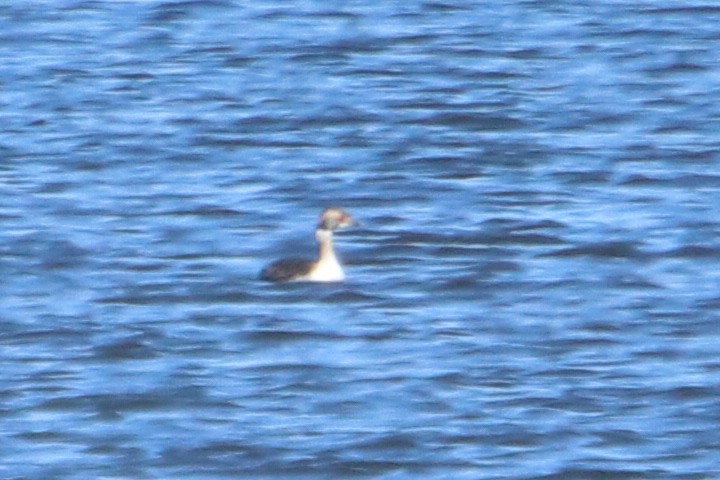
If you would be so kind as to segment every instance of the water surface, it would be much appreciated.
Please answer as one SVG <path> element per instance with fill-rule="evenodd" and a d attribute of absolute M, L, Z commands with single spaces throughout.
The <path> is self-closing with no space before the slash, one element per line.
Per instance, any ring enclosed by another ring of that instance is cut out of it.
<path fill-rule="evenodd" d="M 718 123 L 720 7 L 698 0 L 671 7 L 661 2 L 460 2 L 437 2 L 193 2 L 30 1 L 0 6 L 0 301 L 0 429 L 3 433 L 0 476 L 13 479 L 186 478 L 708 479 L 718 477 L 720 252 Z M 322 207 L 342 205 L 363 223 L 336 239 L 349 280 L 339 285 L 269 285 L 256 279 L 261 266 L 278 256 L 314 253 L 312 230 Z"/>

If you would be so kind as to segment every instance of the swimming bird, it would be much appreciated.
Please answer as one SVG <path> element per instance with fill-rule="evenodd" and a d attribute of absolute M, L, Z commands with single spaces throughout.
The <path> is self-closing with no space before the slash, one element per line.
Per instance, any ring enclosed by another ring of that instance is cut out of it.
<path fill-rule="evenodd" d="M 278 282 L 300 281 L 317 282 L 342 282 L 345 278 L 344 271 L 335 253 L 333 245 L 333 231 L 358 224 L 347 212 L 339 208 L 326 208 L 321 215 L 315 231 L 315 236 L 319 246 L 319 254 L 318 259 L 314 261 L 304 259 L 290 258 L 278 260 L 264 267 L 260 274 L 261 279 Z"/>

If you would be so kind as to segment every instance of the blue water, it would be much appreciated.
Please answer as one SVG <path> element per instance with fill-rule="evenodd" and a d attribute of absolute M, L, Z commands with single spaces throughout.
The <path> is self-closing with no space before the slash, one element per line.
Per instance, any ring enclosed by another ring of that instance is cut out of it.
<path fill-rule="evenodd" d="M 449 479 L 711 479 L 720 478 L 720 101 L 720 7 L 709 1 L 388 1 L 384 2 L 84 1 L 5 1 L 0 13 L 0 479 L 444 478 Z M 313 227 L 320 211 L 327 205 L 343 206 L 363 224 L 336 239 L 349 279 L 340 285 L 271 285 L 256 279 L 263 264 L 283 255 L 314 254 Z"/>

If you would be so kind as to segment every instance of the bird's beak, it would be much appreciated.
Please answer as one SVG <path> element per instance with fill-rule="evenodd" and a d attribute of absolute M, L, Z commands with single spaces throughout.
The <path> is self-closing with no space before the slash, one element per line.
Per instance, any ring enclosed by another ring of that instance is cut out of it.
<path fill-rule="evenodd" d="M 357 221 L 352 217 L 348 215 L 349 216 L 344 217 L 341 224 L 343 227 L 358 226 L 360 225 L 358 221 Z"/>

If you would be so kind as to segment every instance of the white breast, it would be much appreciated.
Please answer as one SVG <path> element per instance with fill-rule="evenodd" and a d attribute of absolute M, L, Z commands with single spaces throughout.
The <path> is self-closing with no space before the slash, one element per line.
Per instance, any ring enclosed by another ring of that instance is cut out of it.
<path fill-rule="evenodd" d="M 339 282 L 344 280 L 345 276 L 342 267 L 335 257 L 320 259 L 306 277 L 308 281 L 325 282 Z"/>

